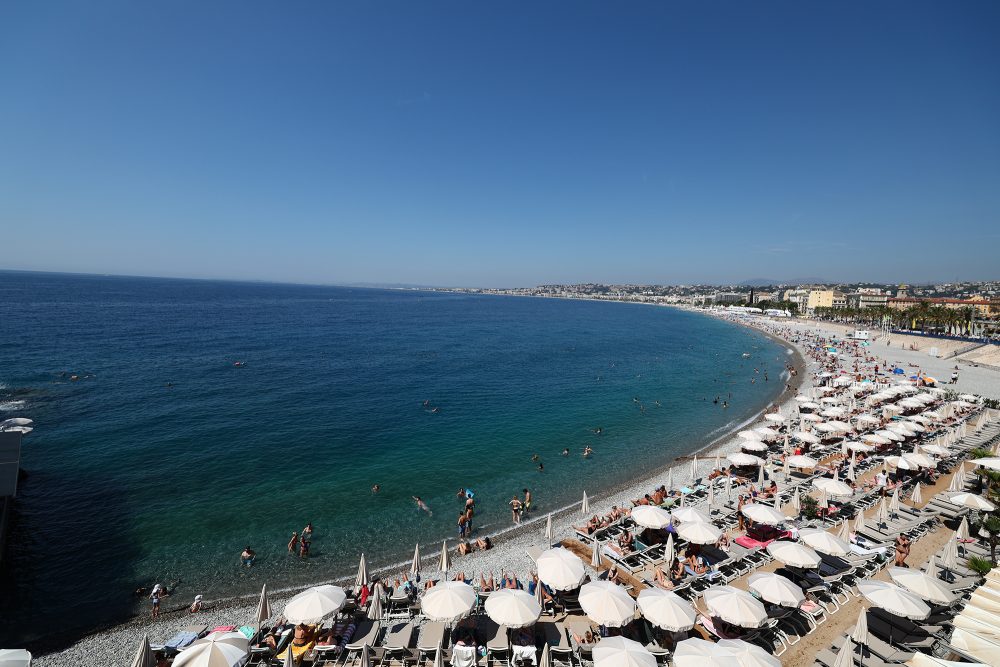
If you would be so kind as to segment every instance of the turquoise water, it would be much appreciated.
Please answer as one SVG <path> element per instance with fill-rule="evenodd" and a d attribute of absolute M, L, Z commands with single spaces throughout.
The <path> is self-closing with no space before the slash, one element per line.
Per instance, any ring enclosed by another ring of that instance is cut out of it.
<path fill-rule="evenodd" d="M 704 445 L 713 433 L 751 417 L 779 394 L 785 355 L 781 347 L 757 333 L 711 318 L 674 309 L 615 303 L 243 283 L 0 273 L 0 419 L 21 414 L 36 419 L 36 431 L 25 438 L 22 482 L 3 581 L 0 620 L 18 619 L 17 634 L 33 619 L 81 630 L 128 615 L 137 607 L 131 592 L 138 586 L 177 581 L 182 602 L 199 592 L 211 598 L 256 592 L 263 581 L 276 588 L 332 578 L 352 571 L 362 551 L 374 566 L 405 560 L 419 540 L 425 552 L 456 536 L 459 485 L 471 487 L 478 495 L 477 534 L 491 534 L 510 525 L 506 502 L 524 487 L 532 488 L 539 514 L 578 501 L 582 489 L 597 493 Z M 287 555 L 289 535 L 311 521 L 315 527 L 312 557 L 305 561 Z M 238 554 L 248 544 L 260 555 L 253 569 L 238 568 Z M 769 370 L 770 382 L 749 383 L 755 367 Z M 410 496 L 423 496 L 434 516 L 418 512 Z M 725 411 L 711 399 L 731 393 L 730 407 Z M 588 461 L 579 454 L 588 443 L 596 452 Z M 544 472 L 530 458 L 538 453 Z"/>

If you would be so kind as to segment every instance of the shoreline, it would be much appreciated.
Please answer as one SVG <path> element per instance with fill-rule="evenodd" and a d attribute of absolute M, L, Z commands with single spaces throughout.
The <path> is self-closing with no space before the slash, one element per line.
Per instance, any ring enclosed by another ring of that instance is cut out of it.
<path fill-rule="evenodd" d="M 27 646 L 37 652 L 35 662 L 40 665 L 78 664 L 90 656 L 101 652 L 101 647 L 109 642 L 125 642 L 131 648 L 145 634 L 154 633 L 150 640 L 165 639 L 174 631 L 197 620 L 211 618 L 213 623 L 241 625 L 248 623 L 257 607 L 258 593 L 207 601 L 204 613 L 191 617 L 187 612 L 187 599 L 182 606 L 164 608 L 158 621 L 153 624 L 144 613 L 81 633 L 58 637 L 50 636 L 31 643 Z M 751 417 L 726 429 L 714 438 L 707 434 L 708 442 L 683 455 L 641 471 L 631 481 L 620 483 L 590 496 L 591 514 L 605 511 L 613 505 L 630 505 L 631 498 L 640 497 L 662 481 L 670 469 L 676 469 L 683 479 L 692 456 L 706 456 L 699 464 L 699 472 L 712 468 L 714 455 L 724 455 L 738 450 L 737 431 L 764 423 L 763 414 L 775 406 L 786 407 L 807 381 L 806 359 L 798 347 L 765 330 L 743 323 L 716 318 L 733 325 L 744 326 L 764 336 L 784 349 L 797 373 L 795 377 L 787 378 L 787 370 L 782 370 L 780 378 L 791 385 L 791 391 L 784 390 Z M 493 549 L 460 556 L 449 546 L 453 566 L 448 573 L 466 572 L 467 576 L 489 573 L 515 572 L 522 575 L 530 571 L 534 565 L 526 550 L 530 546 L 542 546 L 546 518 L 552 515 L 553 533 L 557 540 L 572 533 L 572 524 L 580 521 L 579 502 L 548 513 L 541 514 L 490 536 L 494 543 Z M 273 608 L 280 609 L 284 600 L 309 586 L 296 584 L 286 587 L 269 588 L 269 598 Z M 409 567 L 410 560 L 370 569 L 368 573 L 390 578 Z M 436 569 L 438 552 L 434 550 L 421 558 L 426 576 Z M 314 582 L 313 586 L 327 583 L 342 584 L 355 578 L 352 573 Z M 688 311 L 711 317 L 710 313 Z M 663 307 L 663 304 L 637 304 Z"/>

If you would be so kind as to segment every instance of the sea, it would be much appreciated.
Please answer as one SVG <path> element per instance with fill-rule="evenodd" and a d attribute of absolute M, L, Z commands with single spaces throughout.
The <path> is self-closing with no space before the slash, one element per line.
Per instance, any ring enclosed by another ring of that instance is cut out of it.
<path fill-rule="evenodd" d="M 530 487 L 537 517 L 579 502 L 583 491 L 595 496 L 692 452 L 757 414 L 782 393 L 785 350 L 760 333 L 694 312 L 642 304 L 410 290 L 11 272 L 0 272 L 0 420 L 21 415 L 35 420 L 35 429 L 23 439 L 21 478 L 0 579 L 0 645 L 16 645 L 53 633 L 71 637 L 149 610 L 135 591 L 157 582 L 175 586 L 177 599 L 228 597 L 304 585 L 352 574 L 363 552 L 372 568 L 404 562 L 418 543 L 426 554 L 457 540 L 458 490 L 471 488 L 477 501 L 474 536 L 499 535 L 512 527 L 508 500 Z M 308 560 L 287 553 L 289 537 L 311 522 L 315 530 Z M 253 568 L 240 567 L 239 554 L 247 545 L 258 553 Z M 413 496 L 421 497 L 432 512 L 418 510 Z"/>

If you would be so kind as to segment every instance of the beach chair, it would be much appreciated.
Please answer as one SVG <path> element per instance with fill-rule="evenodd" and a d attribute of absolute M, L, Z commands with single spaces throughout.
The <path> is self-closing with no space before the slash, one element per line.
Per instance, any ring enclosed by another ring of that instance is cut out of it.
<path fill-rule="evenodd" d="M 386 665 L 397 664 L 401 667 L 405 667 L 408 660 L 413 660 L 413 656 L 410 652 L 410 647 L 413 637 L 414 627 L 412 622 L 401 622 L 387 628 L 387 632 L 383 646 L 383 652 L 381 664 Z"/>
<path fill-rule="evenodd" d="M 367 647 L 371 651 L 376 644 L 376 640 L 381 629 L 381 622 L 364 619 L 358 626 L 351 640 L 344 645 L 344 664 L 351 664 L 360 657 L 361 651 Z"/>
<path fill-rule="evenodd" d="M 444 647 L 445 637 L 445 624 L 438 622 L 427 622 L 421 627 L 417 643 L 418 661 L 428 659 L 432 662 L 435 658 L 438 647 Z"/>
<path fill-rule="evenodd" d="M 549 645 L 550 657 L 555 667 L 563 666 L 572 667 L 572 647 L 569 641 L 566 629 L 563 623 L 551 621 L 538 622 L 538 627 L 545 643 Z"/>
<path fill-rule="evenodd" d="M 487 634 L 486 651 L 487 651 L 486 660 L 487 667 L 494 665 L 504 665 L 509 667 L 510 663 L 510 645 L 507 626 L 498 625 L 490 621 L 486 627 Z"/>

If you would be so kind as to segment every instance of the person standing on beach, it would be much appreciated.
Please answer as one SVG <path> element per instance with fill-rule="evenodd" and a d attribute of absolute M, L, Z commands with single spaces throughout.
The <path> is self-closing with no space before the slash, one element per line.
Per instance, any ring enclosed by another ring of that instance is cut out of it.
<path fill-rule="evenodd" d="M 520 523 L 522 508 L 523 507 L 520 499 L 515 495 L 509 503 L 512 513 L 512 520 L 515 525 Z"/>

